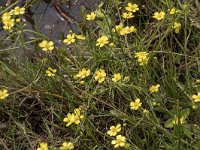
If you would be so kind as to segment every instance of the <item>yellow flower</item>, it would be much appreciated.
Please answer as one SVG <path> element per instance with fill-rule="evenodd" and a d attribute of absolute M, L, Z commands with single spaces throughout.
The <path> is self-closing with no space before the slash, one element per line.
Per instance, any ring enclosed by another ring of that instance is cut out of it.
<path fill-rule="evenodd" d="M 68 34 L 66 39 L 63 40 L 63 42 L 68 44 L 68 45 L 75 42 L 75 34 L 74 33 L 72 34 Z"/>
<path fill-rule="evenodd" d="M 112 80 L 113 82 L 117 82 L 118 81 L 122 79 L 120 78 L 122 78 L 120 73 L 116 73 L 115 75 L 114 73 Z"/>
<path fill-rule="evenodd" d="M 2 100 L 9 96 L 8 90 L 3 89 L 5 90 L 0 90 L 0 100 Z"/>
<path fill-rule="evenodd" d="M 39 47 L 41 47 L 43 51 L 47 52 L 48 51 L 52 51 L 54 48 L 54 43 L 51 41 L 48 42 L 47 40 L 43 40 L 40 44 L 39 42 Z"/>
<path fill-rule="evenodd" d="M 180 121 L 180 124 L 183 124 L 184 122 L 184 117 L 181 117 L 178 122 L 178 117 L 176 115 L 173 121 L 173 124 L 177 125 Z"/>
<path fill-rule="evenodd" d="M 74 149 L 74 146 L 72 142 L 63 142 L 62 147 L 61 145 L 60 150 L 70 150 Z"/>
<path fill-rule="evenodd" d="M 162 12 L 155 12 L 153 16 L 153 18 L 157 19 L 158 21 L 162 20 L 165 16 L 165 12 L 161 11 Z"/>
<path fill-rule="evenodd" d="M 116 136 L 119 131 L 120 133 L 121 129 L 121 124 L 117 124 L 116 126 L 112 126 L 111 125 L 110 130 L 107 131 L 107 134 L 111 136 Z"/>
<path fill-rule="evenodd" d="M 180 12 L 180 10 L 176 10 L 176 8 L 170 8 L 172 9 L 168 9 L 170 15 L 174 15 L 176 13 Z"/>
<path fill-rule="evenodd" d="M 100 83 L 101 83 L 105 80 L 106 76 L 106 72 L 102 69 L 101 69 L 97 71 L 96 72 L 95 80 L 96 80 Z"/>
<path fill-rule="evenodd" d="M 155 84 L 157 85 L 152 85 L 149 89 L 149 90 L 151 93 L 158 92 L 160 85 L 161 84 Z"/>
<path fill-rule="evenodd" d="M 138 11 L 139 9 L 137 4 L 128 3 L 126 9 L 127 11 L 134 12 Z"/>
<path fill-rule="evenodd" d="M 200 83 L 200 79 L 197 79 L 196 82 L 198 85 Z"/>
<path fill-rule="evenodd" d="M 74 108 L 74 113 L 68 113 L 67 116 L 62 120 L 65 122 L 67 122 L 66 126 L 69 126 L 74 123 L 76 124 L 80 124 L 81 119 L 85 118 L 84 117 L 81 113 L 81 109 L 80 108 L 76 108 L 75 110 Z"/>
<path fill-rule="evenodd" d="M 101 36 L 101 37 L 97 39 L 96 47 L 97 46 L 103 47 L 104 45 L 109 43 L 108 38 L 107 36 Z"/>
<path fill-rule="evenodd" d="M 91 13 L 86 15 L 86 20 L 90 21 L 95 19 L 96 15 L 95 12 L 91 12 Z"/>
<path fill-rule="evenodd" d="M 111 140 L 113 141 L 111 142 L 114 146 L 115 144 L 114 148 L 123 147 L 125 146 L 126 142 L 126 137 L 121 135 L 117 135 L 115 140 Z"/>
<path fill-rule="evenodd" d="M 48 144 L 44 142 L 42 142 L 38 145 L 40 146 L 36 149 L 39 150 L 48 150 Z"/>
<path fill-rule="evenodd" d="M 9 12 L 5 13 L 2 15 L 2 20 L 3 22 L 7 20 L 11 20 L 11 13 Z"/>
<path fill-rule="evenodd" d="M 18 23 L 22 20 L 19 18 L 17 18 L 16 21 Z"/>
<path fill-rule="evenodd" d="M 200 92 L 198 92 L 197 95 L 192 95 L 192 97 L 194 100 L 194 102 L 200 102 Z"/>
<path fill-rule="evenodd" d="M 117 32 L 117 34 L 120 34 L 120 32 L 123 28 L 124 24 L 123 26 L 123 23 L 119 23 L 121 24 L 114 26 L 116 27 L 112 29 L 112 32 Z"/>
<path fill-rule="evenodd" d="M 14 14 L 17 15 L 24 14 L 25 12 L 25 8 L 23 7 L 21 8 L 17 6 L 17 7 L 14 8 Z"/>
<path fill-rule="evenodd" d="M 14 28 L 14 19 L 9 19 L 11 20 L 4 20 L 3 23 L 3 29 L 6 30 L 11 30 L 12 28 L 13 26 Z"/>
<path fill-rule="evenodd" d="M 134 17 L 133 13 L 131 12 L 125 13 L 127 12 L 123 13 L 122 17 L 125 19 L 129 19 Z"/>
<path fill-rule="evenodd" d="M 144 114 L 149 114 L 149 110 L 145 109 L 143 111 Z"/>
<path fill-rule="evenodd" d="M 81 40 L 85 40 L 85 36 L 83 35 L 75 35 L 77 39 Z"/>
<path fill-rule="evenodd" d="M 173 29 L 176 31 L 174 32 L 178 34 L 179 33 L 181 28 L 181 24 L 179 22 L 175 22 L 173 26 Z"/>
<path fill-rule="evenodd" d="M 122 28 L 120 32 L 120 35 L 123 35 L 128 34 L 134 32 L 134 33 L 138 30 L 133 26 L 129 26 L 131 27 L 127 26 L 123 28 Z"/>
<path fill-rule="evenodd" d="M 139 98 L 136 98 L 134 102 L 130 102 L 130 109 L 137 110 L 138 110 L 138 108 L 143 104 L 141 103 Z"/>
<path fill-rule="evenodd" d="M 68 113 L 67 116 L 62 120 L 65 122 L 67 122 L 66 126 L 69 126 L 77 121 L 78 117 L 73 113 Z"/>
<path fill-rule="evenodd" d="M 137 58 L 137 60 L 140 66 L 146 65 L 148 63 L 149 57 L 148 58 L 149 53 L 145 52 L 136 52 L 135 54 L 135 58 Z"/>
<path fill-rule="evenodd" d="M 80 71 L 79 72 L 77 75 L 78 78 L 82 78 L 83 79 L 89 76 L 91 71 L 92 70 L 84 68 Z"/>
<path fill-rule="evenodd" d="M 55 76 L 55 73 L 58 71 L 55 69 L 50 68 L 52 67 L 48 67 L 48 69 L 46 71 L 47 76 L 52 77 L 50 76 Z"/>

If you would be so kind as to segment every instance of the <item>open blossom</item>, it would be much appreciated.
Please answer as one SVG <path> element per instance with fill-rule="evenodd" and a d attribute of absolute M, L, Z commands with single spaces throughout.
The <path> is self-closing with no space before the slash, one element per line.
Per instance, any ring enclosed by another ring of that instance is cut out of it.
<path fill-rule="evenodd" d="M 125 19 L 129 19 L 134 17 L 133 13 L 131 12 L 127 12 L 129 13 L 126 12 L 124 13 L 123 13 L 122 17 Z"/>
<path fill-rule="evenodd" d="M 114 148 L 123 147 L 125 146 L 126 142 L 126 137 L 121 135 L 117 135 L 115 140 L 111 140 L 113 141 L 111 142 L 114 146 Z"/>
<path fill-rule="evenodd" d="M 181 28 L 181 23 L 177 22 L 175 22 L 172 28 L 176 31 L 174 32 L 178 34 L 180 32 Z"/>
<path fill-rule="evenodd" d="M 76 76 L 76 77 L 84 79 L 85 78 L 89 76 L 91 71 L 90 69 L 82 68 L 84 69 L 80 70 Z"/>
<path fill-rule="evenodd" d="M 135 54 L 135 58 L 137 58 L 137 60 L 140 66 L 146 65 L 148 63 L 149 57 L 148 58 L 149 53 L 145 52 L 136 52 Z"/>
<path fill-rule="evenodd" d="M 107 131 L 107 134 L 111 136 L 116 136 L 119 131 L 120 133 L 121 129 L 121 124 L 117 124 L 116 126 L 112 126 L 111 125 L 110 130 Z"/>
<path fill-rule="evenodd" d="M 149 89 L 150 92 L 153 93 L 158 92 L 160 85 L 161 84 L 155 84 L 157 85 L 152 85 Z"/>
<path fill-rule="evenodd" d="M 164 19 L 165 15 L 165 12 L 161 11 L 162 12 L 155 12 L 153 16 L 153 18 L 157 19 L 159 21 L 163 19 Z"/>
<path fill-rule="evenodd" d="M 61 145 L 60 150 L 70 150 L 74 149 L 74 146 L 72 142 L 63 142 L 62 147 Z"/>
<path fill-rule="evenodd" d="M 48 144 L 44 142 L 42 142 L 38 145 L 40 146 L 36 149 L 39 150 L 48 150 Z"/>
<path fill-rule="evenodd" d="M 200 92 L 198 92 L 197 95 L 192 95 L 192 97 L 194 100 L 194 102 L 200 102 Z"/>
<path fill-rule="evenodd" d="M 103 47 L 104 45 L 109 43 L 108 38 L 107 36 L 101 36 L 101 37 L 97 39 L 97 41 L 96 46 Z"/>
<path fill-rule="evenodd" d="M 21 15 L 25 13 L 25 8 L 23 7 L 21 8 L 18 6 L 14 8 L 14 15 Z"/>
<path fill-rule="evenodd" d="M 113 75 L 112 81 L 115 82 L 122 80 L 120 79 L 122 78 L 120 73 L 117 73 Z"/>
<path fill-rule="evenodd" d="M 114 26 L 116 27 L 112 29 L 112 32 L 117 32 L 117 34 L 120 34 L 120 32 L 123 28 L 124 27 L 123 23 L 119 23 L 121 24 Z"/>
<path fill-rule="evenodd" d="M 66 39 L 63 40 L 63 42 L 68 44 L 68 45 L 75 42 L 75 34 L 73 32 L 72 34 L 68 34 Z"/>
<path fill-rule="evenodd" d="M 127 26 L 123 28 L 120 30 L 120 35 L 130 34 L 130 33 L 134 32 L 134 33 L 138 30 L 133 26 L 129 26 L 131 27 Z"/>
<path fill-rule="evenodd" d="M 136 98 L 134 102 L 130 102 L 130 108 L 134 110 L 138 110 L 138 109 L 142 104 L 139 98 Z"/>
<path fill-rule="evenodd" d="M 139 9 L 137 4 L 128 3 L 126 9 L 127 11 L 134 12 L 138 11 Z"/>
<path fill-rule="evenodd" d="M 81 114 L 81 109 L 80 108 L 76 108 L 75 110 L 74 108 L 74 113 L 68 113 L 67 116 L 62 120 L 67 123 L 66 126 L 69 126 L 74 123 L 75 124 L 80 124 L 81 120 L 85 117 Z"/>
<path fill-rule="evenodd" d="M 46 71 L 47 76 L 52 77 L 50 76 L 55 76 L 55 73 L 58 71 L 55 69 L 50 68 L 52 67 L 48 67 L 48 69 Z"/>
<path fill-rule="evenodd" d="M 100 83 L 101 83 L 105 80 L 106 76 L 106 74 L 105 70 L 101 69 L 97 71 L 96 71 L 95 75 L 96 73 L 95 77 L 95 81 L 96 80 Z"/>
<path fill-rule="evenodd" d="M 90 21 L 95 19 L 96 17 L 96 16 L 95 12 L 91 12 L 91 13 L 86 15 L 86 20 Z"/>
<path fill-rule="evenodd" d="M 43 51 L 47 52 L 48 51 L 52 51 L 54 48 L 54 43 L 51 41 L 43 40 L 40 44 L 39 42 L 39 47 L 41 47 Z"/>
<path fill-rule="evenodd" d="M 9 96 L 8 90 L 3 89 L 5 90 L 0 90 L 0 100 L 2 100 Z"/>
<path fill-rule="evenodd" d="M 14 19 L 9 19 L 11 20 L 4 20 L 3 23 L 3 29 L 6 30 L 10 30 L 14 27 L 15 23 Z"/>

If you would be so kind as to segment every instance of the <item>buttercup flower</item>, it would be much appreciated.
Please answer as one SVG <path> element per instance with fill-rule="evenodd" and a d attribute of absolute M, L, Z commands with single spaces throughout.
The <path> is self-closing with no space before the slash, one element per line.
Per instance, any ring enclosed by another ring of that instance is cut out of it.
<path fill-rule="evenodd" d="M 52 67 L 48 67 L 48 69 L 46 71 L 47 76 L 52 77 L 50 76 L 55 76 L 55 73 L 58 71 L 55 69 L 50 68 Z"/>
<path fill-rule="evenodd" d="M 8 90 L 3 89 L 5 90 L 0 90 L 0 100 L 2 100 L 9 96 Z"/>
<path fill-rule="evenodd" d="M 138 11 L 139 9 L 137 4 L 128 3 L 126 9 L 127 11 L 134 12 Z"/>
<path fill-rule="evenodd" d="M 120 30 L 120 35 L 130 34 L 130 33 L 134 32 L 134 33 L 138 30 L 133 26 L 129 26 L 131 27 L 127 26 L 123 28 Z"/>
<path fill-rule="evenodd" d="M 74 146 L 72 142 L 63 142 L 62 147 L 61 145 L 60 150 L 70 150 L 74 149 Z"/>
<path fill-rule="evenodd" d="M 47 40 L 43 40 L 40 44 L 39 42 L 39 47 L 41 47 L 43 51 L 47 52 L 48 51 L 52 51 L 54 48 L 54 43 L 51 41 L 48 42 Z"/>
<path fill-rule="evenodd" d="M 170 15 L 175 15 L 173 14 L 177 13 L 181 11 L 176 9 L 176 8 L 172 8 L 168 10 Z"/>
<path fill-rule="evenodd" d="M 91 12 L 91 13 L 86 15 L 86 20 L 90 21 L 95 19 L 96 15 L 95 12 Z"/>
<path fill-rule="evenodd" d="M 157 85 L 152 85 L 149 89 L 149 90 L 151 93 L 158 92 L 160 85 L 161 84 L 155 84 Z"/>
<path fill-rule="evenodd" d="M 165 12 L 161 11 L 162 12 L 155 12 L 153 16 L 153 18 L 157 19 L 158 21 L 162 20 L 165 16 Z"/>
<path fill-rule="evenodd" d="M 149 53 L 145 52 L 136 52 L 135 54 L 135 58 L 137 58 L 137 60 L 140 66 L 146 65 L 148 63 L 149 57 L 148 58 Z"/>
<path fill-rule="evenodd" d="M 3 29 L 6 30 L 10 30 L 14 27 L 15 23 L 14 19 L 9 19 L 11 20 L 4 20 L 3 23 Z"/>
<path fill-rule="evenodd" d="M 133 13 L 131 12 L 125 13 L 127 12 L 123 13 L 122 17 L 125 19 L 129 19 L 134 17 Z"/>
<path fill-rule="evenodd" d="M 123 28 L 124 24 L 123 26 L 123 23 L 119 23 L 121 24 L 114 26 L 116 27 L 112 29 L 112 32 L 118 32 L 116 33 L 120 34 L 120 32 Z"/>
<path fill-rule="evenodd" d="M 76 38 L 80 40 L 85 40 L 85 36 L 83 35 L 75 35 Z"/>
<path fill-rule="evenodd" d="M 122 79 L 120 78 L 122 78 L 120 73 L 116 73 L 115 75 L 114 73 L 112 80 L 113 82 L 117 82 L 118 81 Z"/>
<path fill-rule="evenodd" d="M 42 142 L 38 145 L 40 146 L 36 149 L 39 150 L 48 150 L 48 144 L 44 142 Z"/>
<path fill-rule="evenodd" d="M 83 79 L 89 76 L 91 71 L 92 70 L 84 68 L 80 71 L 79 72 L 76 76 L 79 78 L 82 78 Z"/>
<path fill-rule="evenodd" d="M 21 8 L 18 6 L 14 8 L 14 14 L 17 15 L 21 15 L 25 13 L 25 8 L 23 7 Z"/>
<path fill-rule="evenodd" d="M 111 136 L 116 136 L 119 131 L 120 133 L 121 129 L 121 124 L 117 124 L 116 126 L 112 126 L 111 125 L 110 130 L 107 131 L 107 134 Z"/>
<path fill-rule="evenodd" d="M 115 144 L 114 148 L 123 147 L 125 146 L 126 142 L 126 137 L 121 135 L 117 135 L 115 140 L 111 140 L 113 141 L 111 142 L 114 146 Z"/>
<path fill-rule="evenodd" d="M 192 97 L 194 100 L 194 102 L 200 102 L 200 92 L 198 92 L 197 95 L 192 95 Z"/>
<path fill-rule="evenodd" d="M 109 43 L 108 38 L 107 36 L 101 36 L 101 37 L 97 39 L 96 47 L 97 46 L 103 47 L 104 45 Z"/>
<path fill-rule="evenodd" d="M 130 109 L 137 110 L 138 110 L 138 108 L 143 104 L 141 103 L 139 98 L 136 98 L 134 102 L 130 102 Z"/>
<path fill-rule="evenodd" d="M 101 83 L 105 80 L 106 76 L 106 72 L 102 69 L 101 69 L 97 71 L 96 70 L 95 80 L 96 80 L 100 83 Z"/>
<path fill-rule="evenodd" d="M 68 44 L 68 45 L 75 42 L 75 34 L 74 33 L 72 34 L 68 34 L 66 39 L 63 40 L 63 42 Z"/>
<path fill-rule="evenodd" d="M 62 120 L 67 123 L 66 126 L 69 126 L 74 123 L 76 124 L 80 124 L 81 120 L 85 117 L 81 114 L 81 109 L 80 108 L 76 108 L 75 110 L 74 108 L 74 113 L 68 113 L 67 116 Z"/>
<path fill-rule="evenodd" d="M 179 22 L 175 22 L 173 26 L 173 29 L 176 31 L 174 32 L 178 34 L 179 33 L 181 28 L 181 24 Z"/>

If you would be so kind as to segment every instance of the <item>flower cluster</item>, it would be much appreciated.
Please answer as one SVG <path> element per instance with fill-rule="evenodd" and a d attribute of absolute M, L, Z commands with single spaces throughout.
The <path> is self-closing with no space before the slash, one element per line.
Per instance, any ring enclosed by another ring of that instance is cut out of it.
<path fill-rule="evenodd" d="M 116 139 L 114 140 L 112 140 L 111 144 L 115 145 L 114 146 L 114 148 L 123 147 L 125 146 L 126 142 L 126 137 L 121 135 L 117 135 L 121 130 L 121 124 L 117 124 L 116 126 L 112 126 L 111 125 L 110 130 L 107 131 L 107 134 L 111 136 L 116 136 Z"/>
<path fill-rule="evenodd" d="M 20 20 L 18 17 L 17 19 L 18 15 L 21 15 L 25 13 L 25 8 L 23 7 L 21 8 L 17 6 L 18 7 L 16 7 L 8 12 L 4 13 L 2 16 L 3 29 L 6 30 L 12 30 L 13 26 L 14 28 L 15 22 L 19 22 Z"/>
<path fill-rule="evenodd" d="M 81 107 L 74 109 L 74 112 L 72 113 L 68 113 L 67 116 L 62 120 L 67 123 L 66 126 L 69 126 L 74 123 L 75 124 L 80 124 L 81 121 L 84 117 L 84 115 L 82 115 L 82 108 Z"/>
<path fill-rule="evenodd" d="M 145 52 L 136 52 L 135 54 L 135 58 L 137 58 L 137 60 L 140 66 L 146 65 L 148 63 L 149 57 L 148 58 L 149 53 Z"/>
<path fill-rule="evenodd" d="M 73 34 L 71 30 L 68 35 L 67 33 L 67 35 L 66 39 L 63 40 L 63 43 L 65 43 L 69 45 L 75 42 L 77 40 L 75 39 L 81 40 L 85 40 L 85 36 L 81 34 L 78 34 L 78 35 L 74 33 Z"/>

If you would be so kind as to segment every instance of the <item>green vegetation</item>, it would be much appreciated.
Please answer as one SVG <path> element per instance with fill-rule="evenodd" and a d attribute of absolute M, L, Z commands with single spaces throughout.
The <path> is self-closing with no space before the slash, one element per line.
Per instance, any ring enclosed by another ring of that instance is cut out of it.
<path fill-rule="evenodd" d="M 26 28 L 25 24 L 20 19 L 32 5 L 26 0 L 25 6 L 17 7 L 17 2 L 1 8 L 0 12 L 2 28 L 0 39 L 0 139 L 0 149 L 15 150 L 35 149 L 42 150 L 52 149 L 69 150 L 73 149 L 88 150 L 109 150 L 116 149 L 139 150 L 158 150 L 162 149 L 171 150 L 200 150 L 200 144 L 200 56 L 200 23 L 199 19 L 200 3 L 196 0 L 185 3 L 180 1 L 164 0 L 159 1 L 153 0 L 146 1 L 135 0 L 129 1 L 109 0 L 98 5 L 95 10 L 83 15 L 83 22 L 78 25 L 79 33 L 70 32 L 59 42 L 49 38 L 36 31 Z"/>

